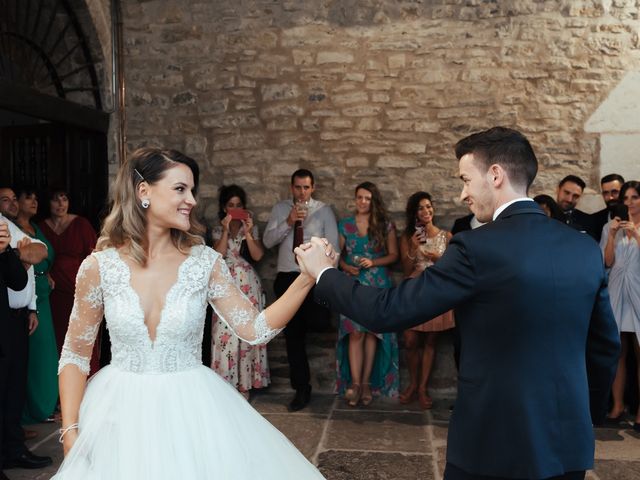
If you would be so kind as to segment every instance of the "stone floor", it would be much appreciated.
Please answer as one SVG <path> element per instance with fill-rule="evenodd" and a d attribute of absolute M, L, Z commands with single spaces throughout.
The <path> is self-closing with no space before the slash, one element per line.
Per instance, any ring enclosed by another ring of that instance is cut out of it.
<path fill-rule="evenodd" d="M 321 471 L 328 480 L 422 480 L 441 479 L 444 467 L 450 402 L 437 400 L 432 411 L 422 412 L 414 405 L 407 408 L 396 403 L 377 401 L 367 408 L 352 409 L 333 395 L 315 395 L 309 407 L 299 413 L 288 413 L 285 407 L 290 395 L 279 393 L 262 393 L 252 399 L 253 406 L 288 437 Z M 588 480 L 636 480 L 640 478 L 640 434 L 627 427 L 620 426 L 612 428 L 599 428 L 596 433 L 597 439 L 595 471 L 588 473 Z M 30 448 L 37 454 L 54 456 L 55 465 L 45 470 L 33 471 L 14 469 L 5 472 L 11 480 L 37 480 L 50 478 L 61 460 L 61 450 L 58 444 L 55 424 L 43 424 L 35 427 L 40 435 L 30 442 Z"/>

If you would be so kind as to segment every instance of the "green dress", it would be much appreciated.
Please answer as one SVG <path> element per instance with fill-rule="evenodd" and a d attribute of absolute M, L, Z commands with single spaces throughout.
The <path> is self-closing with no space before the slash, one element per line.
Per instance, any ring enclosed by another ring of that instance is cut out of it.
<path fill-rule="evenodd" d="M 48 249 L 48 257 L 38 264 L 34 265 L 36 280 L 37 307 L 39 324 L 34 333 L 30 336 L 29 341 L 27 400 L 23 416 L 23 423 L 28 424 L 41 422 L 53 414 L 58 398 L 58 379 L 57 375 L 58 357 L 49 299 L 51 289 L 46 275 L 53 263 L 55 254 L 51 245 L 37 225 L 31 222 L 36 234 L 31 238 L 36 238 L 46 244 Z"/>

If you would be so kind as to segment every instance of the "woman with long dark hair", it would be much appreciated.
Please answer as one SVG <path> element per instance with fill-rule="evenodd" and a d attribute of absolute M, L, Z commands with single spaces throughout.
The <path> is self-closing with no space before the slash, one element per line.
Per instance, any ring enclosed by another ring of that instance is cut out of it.
<path fill-rule="evenodd" d="M 28 235 L 41 241 L 47 245 L 48 256 L 41 263 L 34 265 L 36 285 L 38 327 L 29 338 L 29 354 L 27 384 L 27 400 L 23 417 L 24 423 L 31 423 L 42 422 L 53 414 L 58 400 L 57 367 L 58 354 L 49 299 L 50 294 L 55 284 L 49 273 L 55 258 L 55 253 L 53 248 L 33 219 L 38 214 L 38 195 L 34 188 L 27 186 L 16 188 L 16 194 L 19 208 L 15 223 Z"/>
<path fill-rule="evenodd" d="M 435 212 L 430 193 L 419 191 L 409 197 L 406 208 L 406 228 L 400 240 L 401 259 L 405 275 L 408 279 L 417 276 L 437 261 L 443 254 L 451 237 L 451 233 L 436 226 L 433 221 Z M 422 409 L 430 409 L 433 402 L 427 391 L 428 382 L 434 361 L 436 341 L 439 332 L 449 329 L 454 327 L 453 313 L 449 311 L 425 323 L 404 331 L 404 340 L 410 383 L 400 396 L 400 402 L 405 404 L 411 402 L 417 398 Z M 424 343 L 421 354 L 420 350 L 420 342 Z"/>
<path fill-rule="evenodd" d="M 624 414 L 625 407 L 624 400 L 628 351 L 633 347 L 637 361 L 636 370 L 640 373 L 640 181 L 628 181 L 621 187 L 619 200 L 626 208 L 626 212 L 614 212 L 615 217 L 604 225 L 600 244 L 603 251 L 605 264 L 609 269 L 609 286 L 610 300 L 621 338 L 621 352 L 614 382 L 612 388 L 613 405 L 608 417 L 613 420 L 620 420 Z M 640 432 L 640 408 L 634 413 L 634 429 Z"/>
<path fill-rule="evenodd" d="M 340 246 L 343 253 L 340 262 L 341 269 L 350 275 L 357 277 L 362 284 L 388 288 L 392 283 L 387 267 L 398 259 L 398 250 L 395 226 L 389 219 L 380 193 L 376 185 L 370 182 L 363 182 L 355 188 L 355 214 L 340 221 L 338 226 Z M 344 395 L 350 406 L 356 406 L 361 402 L 366 406 L 370 404 L 374 395 L 394 397 L 398 394 L 399 377 L 397 337 L 395 333 L 375 334 L 346 317 L 341 315 L 337 347 L 337 392 Z"/>
<path fill-rule="evenodd" d="M 265 297 L 261 282 L 251 263 L 259 261 L 265 253 L 261 244 L 258 229 L 254 223 L 252 215 L 246 210 L 247 200 L 245 191 L 237 185 L 230 185 L 219 188 L 219 217 L 220 225 L 213 228 L 211 233 L 214 249 L 222 255 L 237 285 L 260 312 L 265 306 Z M 211 368 L 236 388 L 248 399 L 250 389 L 269 386 L 270 378 L 266 345 L 252 345 L 243 341 L 234 334 L 225 322 L 214 313 L 212 320 L 212 357 Z"/>

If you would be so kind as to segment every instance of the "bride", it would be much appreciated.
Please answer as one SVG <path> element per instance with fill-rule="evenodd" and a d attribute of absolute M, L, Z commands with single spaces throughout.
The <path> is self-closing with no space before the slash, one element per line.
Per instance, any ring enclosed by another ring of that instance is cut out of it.
<path fill-rule="evenodd" d="M 221 256 L 201 243 L 202 226 L 193 217 L 200 170 L 194 160 L 176 151 L 146 148 L 137 151 L 121 166 L 114 188 L 114 204 L 106 220 L 95 252 L 84 261 L 78 273 L 74 305 L 59 366 L 60 393 L 63 422 L 61 432 L 65 458 L 54 480 L 272 479 L 320 479 L 324 478 L 281 433 L 259 415 L 231 386 L 200 361 L 205 308 L 207 301 L 239 337 L 252 344 L 265 343 L 279 333 L 302 303 L 315 281 L 302 273 L 283 296 L 260 314 L 237 288 Z M 104 314 L 112 343 L 112 363 L 87 381 L 91 351 Z"/>

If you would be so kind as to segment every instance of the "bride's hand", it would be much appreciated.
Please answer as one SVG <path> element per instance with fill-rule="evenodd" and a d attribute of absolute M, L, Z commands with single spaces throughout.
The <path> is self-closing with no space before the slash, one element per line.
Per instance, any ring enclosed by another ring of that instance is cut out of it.
<path fill-rule="evenodd" d="M 66 457 L 76 441 L 78 437 L 78 429 L 74 429 L 67 432 L 64 436 L 63 440 L 63 444 L 64 456 Z"/>

